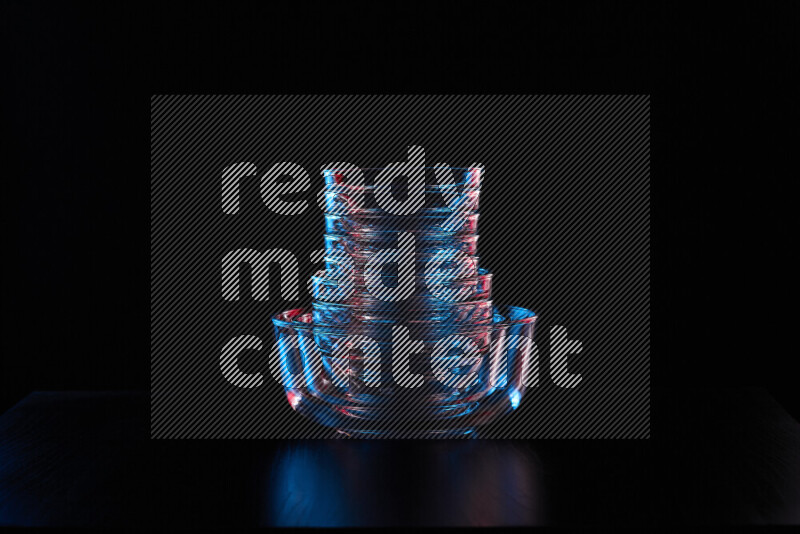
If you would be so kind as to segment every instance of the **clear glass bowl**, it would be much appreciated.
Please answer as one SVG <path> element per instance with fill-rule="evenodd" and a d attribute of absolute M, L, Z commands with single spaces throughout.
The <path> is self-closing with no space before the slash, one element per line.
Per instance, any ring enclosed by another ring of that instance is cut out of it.
<path fill-rule="evenodd" d="M 341 281 L 327 275 L 326 270 L 321 270 L 311 277 L 311 297 L 316 301 L 323 301 L 350 303 L 359 303 L 366 307 L 381 308 L 388 304 L 394 305 L 397 303 L 388 303 L 374 297 L 366 287 L 364 276 L 356 273 L 350 273 L 349 282 L 352 286 L 346 299 L 334 298 L 341 293 Z M 444 289 L 458 296 L 455 300 L 461 302 L 470 301 L 487 300 L 491 298 L 492 283 L 492 275 L 488 270 L 480 268 L 477 276 L 452 279 L 437 279 L 433 280 Z M 425 276 L 415 277 L 415 292 L 404 301 L 411 309 L 418 308 L 434 299 L 443 302 L 449 301 L 433 296 Z M 384 279 L 392 277 L 383 276 Z"/>
<path fill-rule="evenodd" d="M 348 271 L 353 271 L 355 275 L 364 278 L 362 274 L 369 259 L 367 256 L 357 254 L 345 253 L 345 258 L 327 252 L 323 259 L 325 264 L 325 270 L 332 272 L 343 269 Z M 466 272 L 477 270 L 480 261 L 480 257 L 476 255 L 472 256 L 468 256 L 462 257 L 453 257 L 441 265 L 442 267 Z M 421 276 L 425 273 L 426 269 L 437 257 L 433 253 L 417 252 L 414 257 L 415 270 L 421 281 Z"/>
<path fill-rule="evenodd" d="M 422 342 L 422 349 L 408 354 L 399 353 L 408 361 L 408 372 L 415 377 L 417 387 L 404 387 L 403 382 L 409 375 L 395 372 L 396 355 L 392 358 L 392 331 L 397 325 L 380 325 L 371 330 L 356 329 L 356 333 L 376 341 L 365 351 L 362 346 L 338 352 L 335 347 L 346 346 L 355 329 L 348 325 L 337 326 L 317 325 L 310 311 L 301 309 L 291 310 L 273 316 L 273 323 L 279 348 L 280 368 L 301 378 L 283 385 L 293 410 L 319 423 L 348 435 L 365 437 L 446 436 L 466 434 L 475 428 L 517 408 L 525 392 L 525 377 L 532 362 L 532 343 L 507 343 L 513 335 L 532 341 L 536 316 L 532 311 L 518 307 L 508 307 L 502 312 L 495 310 L 492 323 L 481 325 L 450 325 L 435 331 L 408 330 L 409 337 Z M 464 363 L 456 346 L 448 346 L 454 335 L 470 341 L 475 348 L 474 358 L 460 369 L 457 364 Z M 447 369 L 450 377 L 473 377 L 462 388 L 443 379 L 435 370 Z"/>
<path fill-rule="evenodd" d="M 392 215 L 381 207 L 373 190 L 365 189 L 342 189 L 331 190 L 326 187 L 320 193 L 325 212 L 338 215 L 354 215 L 360 217 L 374 217 Z M 419 217 L 430 216 L 440 216 L 458 212 L 463 214 L 474 213 L 479 209 L 480 190 L 466 190 L 448 195 L 443 194 L 441 189 L 426 189 L 423 200 L 425 204 L 412 214 Z"/>
<path fill-rule="evenodd" d="M 394 233 L 403 231 L 418 234 L 423 231 L 436 233 L 459 234 L 476 234 L 478 227 L 479 213 L 465 212 L 463 213 L 446 213 L 424 216 L 396 216 L 392 217 L 360 214 L 348 214 L 340 215 L 329 213 L 325 213 L 325 228 L 327 234 L 337 234 L 346 235 L 355 234 L 374 235 L 382 233 Z"/>
<path fill-rule="evenodd" d="M 432 328 L 441 328 L 441 323 L 450 324 L 480 324 L 491 323 L 493 319 L 493 310 L 491 301 L 486 300 L 449 303 L 430 299 L 425 305 L 414 307 L 407 301 L 388 302 L 379 308 L 367 305 L 362 302 L 354 304 L 313 302 L 313 322 L 323 325 L 347 325 L 351 323 L 387 323 L 396 325 L 425 323 Z"/>
<path fill-rule="evenodd" d="M 341 251 L 351 255 L 359 255 L 364 256 L 398 247 L 398 234 L 355 234 L 341 235 L 324 234 L 325 251 Z M 473 256 L 477 254 L 479 235 L 445 235 L 428 233 L 414 239 L 414 254 L 433 254 L 441 250 L 456 251 Z"/>
<path fill-rule="evenodd" d="M 432 182 L 426 179 L 426 188 L 438 189 L 459 188 L 479 189 L 483 178 L 483 169 L 479 167 L 470 167 L 460 168 L 447 166 L 441 167 L 429 166 L 424 168 L 427 177 L 431 175 L 438 177 L 440 173 L 451 176 L 452 181 L 445 183 L 439 180 Z M 334 186 L 355 188 L 372 187 L 376 177 L 387 167 L 359 168 L 357 173 L 351 173 L 352 168 L 342 167 L 331 167 L 323 170 L 322 174 L 325 180 L 326 186 Z M 361 184 L 353 181 L 354 176 L 359 176 L 364 180 Z"/>

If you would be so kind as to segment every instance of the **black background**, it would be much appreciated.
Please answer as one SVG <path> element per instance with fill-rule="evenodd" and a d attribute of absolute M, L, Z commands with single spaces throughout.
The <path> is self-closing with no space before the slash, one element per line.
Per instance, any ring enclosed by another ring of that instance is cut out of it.
<path fill-rule="evenodd" d="M 718 388 L 763 385 L 798 418 L 791 319 L 792 233 L 796 202 L 792 193 L 798 109 L 796 88 L 787 81 L 799 62 L 792 15 L 780 7 L 719 8 L 697 3 L 679 12 L 666 2 L 630 5 L 497 8 L 497 2 L 469 8 L 457 2 L 417 5 L 380 2 L 349 11 L 335 6 L 249 7 L 195 3 L 167 7 L 163 5 L 5 1 L 0 6 L 4 247 L 3 344 L 0 405 L 4 410 L 33 389 L 149 389 L 148 220 L 149 213 L 148 104 L 151 93 L 651 93 L 652 215 L 652 439 L 648 442 L 536 442 L 543 464 L 575 467 L 556 471 L 555 516 L 646 519 L 654 488 L 670 488 L 674 497 L 659 509 L 671 521 L 735 515 L 754 495 L 773 500 L 769 484 L 786 476 L 797 450 L 779 454 L 753 441 L 780 441 L 753 423 L 752 396 L 716 396 Z M 132 458 L 130 470 L 149 474 L 130 489 L 100 488 L 131 508 L 123 516 L 149 521 L 148 511 L 181 524 L 195 512 L 197 525 L 230 523 L 225 505 L 248 499 L 241 487 L 231 483 L 231 456 L 236 477 L 253 472 L 249 457 L 285 446 L 279 442 L 242 442 L 236 453 L 214 442 L 150 442 L 149 454 L 132 451 L 140 443 L 132 435 L 107 449 L 106 456 Z M 123 428 L 130 434 L 145 433 L 148 415 L 139 403 L 105 401 L 71 402 L 45 413 L 90 436 L 96 421 L 135 411 L 141 424 Z M 416 491 L 419 486 L 407 464 L 422 447 L 393 442 L 381 447 L 372 461 L 390 466 L 387 478 Z M 754 478 L 741 452 L 753 450 L 770 462 L 774 478 Z M 743 433 L 730 431 L 694 440 L 721 413 L 729 430 L 744 420 Z M 36 445 L 22 440 L 33 456 L 21 466 L 37 466 L 51 483 L 51 463 L 42 462 Z M 414 495 L 388 490 L 382 497 L 401 500 L 402 513 L 413 509 Z M 48 484 L 33 484 L 32 498 L 46 509 L 58 504 L 39 495 Z M 653 465 L 664 466 L 659 478 L 638 486 Z M 75 477 L 68 475 L 61 487 L 72 496 Z M 63 504 L 72 514 L 84 514 L 68 497 Z M 686 428 L 683 441 L 662 429 Z M 650 455 L 650 445 L 660 445 L 668 457 Z M 93 457 L 76 468 L 104 466 Z M 740 465 L 748 478 L 737 479 Z"/>
<path fill-rule="evenodd" d="M 149 372 L 147 105 L 153 93 L 652 93 L 652 216 L 653 220 L 652 385 L 763 385 L 797 416 L 789 322 L 793 309 L 788 292 L 793 166 L 789 159 L 796 141 L 797 96 L 788 88 L 788 77 L 798 58 L 786 14 L 776 8 L 678 13 L 665 6 L 569 7 L 558 9 L 495 10 L 488 4 L 468 10 L 455 3 L 416 6 L 388 3 L 362 10 L 221 6 L 199 3 L 169 7 L 161 6 L 23 2 L 2 3 L 3 70 L 4 262 L 2 405 L 5 409 L 29 391 L 40 389 L 147 389 Z"/>

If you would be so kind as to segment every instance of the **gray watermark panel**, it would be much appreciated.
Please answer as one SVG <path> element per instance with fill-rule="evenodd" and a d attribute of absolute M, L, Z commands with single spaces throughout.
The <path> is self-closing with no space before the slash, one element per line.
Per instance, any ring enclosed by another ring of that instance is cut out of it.
<path fill-rule="evenodd" d="M 463 304 L 462 309 L 484 310 L 470 299 L 473 289 L 454 284 L 451 277 L 475 279 L 489 267 L 493 276 L 487 293 L 494 303 L 511 303 L 537 312 L 534 340 L 513 336 L 503 347 L 481 348 L 468 337 L 443 334 L 441 339 L 415 339 L 413 332 L 400 325 L 387 329 L 397 384 L 410 390 L 424 383 L 409 367 L 408 351 L 427 351 L 443 362 L 453 346 L 462 350 L 459 366 L 485 363 L 492 376 L 486 387 L 503 386 L 504 349 L 526 351 L 524 395 L 510 390 L 511 412 L 480 427 L 479 438 L 649 438 L 650 270 L 649 96 L 152 96 L 151 101 L 151 435 L 155 438 L 329 438 L 333 432 L 294 411 L 304 370 L 281 367 L 280 352 L 308 350 L 302 337 L 277 340 L 270 317 L 281 311 L 309 307 L 312 297 L 336 303 L 353 295 L 354 282 L 330 269 L 330 264 L 349 266 L 359 262 L 337 248 L 340 238 L 325 231 L 340 223 L 324 174 L 333 167 L 360 180 L 376 167 L 374 203 L 393 218 L 413 217 L 426 203 L 426 182 L 440 185 L 450 178 L 450 168 L 480 170 L 480 234 L 458 240 L 467 252 L 426 254 L 412 234 L 398 231 L 393 242 L 364 259 L 365 286 L 374 302 L 405 302 L 414 292 L 416 275 L 439 301 Z M 455 215 L 442 218 L 442 231 L 476 224 L 477 196 L 451 189 L 444 201 Z M 338 338 L 329 360 L 346 359 L 349 345 L 376 356 L 382 350 L 374 339 L 362 335 Z M 435 363 L 432 374 L 449 387 L 468 387 L 480 373 L 457 375 Z M 395 262 L 397 286 L 384 284 L 384 266 Z M 391 185 L 398 174 L 407 178 L 405 190 Z M 448 274 L 441 265 L 452 260 L 461 266 Z M 379 384 L 380 368 L 368 370 Z M 327 265 L 330 276 L 314 276 Z M 416 265 L 422 256 L 432 258 L 426 265 Z M 338 377 L 348 383 L 347 367 Z"/>

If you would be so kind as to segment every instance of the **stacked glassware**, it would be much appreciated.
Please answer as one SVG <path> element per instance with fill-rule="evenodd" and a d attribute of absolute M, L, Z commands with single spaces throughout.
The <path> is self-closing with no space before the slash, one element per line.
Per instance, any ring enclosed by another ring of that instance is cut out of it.
<path fill-rule="evenodd" d="M 273 317 L 287 397 L 294 410 L 350 436 L 468 436 L 474 428 L 516 408 L 524 392 L 530 364 L 535 313 L 523 308 L 509 307 L 502 312 L 492 306 L 492 273 L 478 267 L 477 243 L 478 207 L 483 168 L 475 167 L 464 169 L 426 169 L 438 182 L 425 184 L 424 206 L 411 214 L 395 214 L 382 209 L 379 196 L 387 193 L 368 181 L 382 169 L 364 169 L 361 181 L 350 183 L 346 169 L 325 170 L 325 269 L 316 273 L 311 279 L 312 310 L 289 310 Z M 441 180 L 454 171 L 459 179 Z"/>

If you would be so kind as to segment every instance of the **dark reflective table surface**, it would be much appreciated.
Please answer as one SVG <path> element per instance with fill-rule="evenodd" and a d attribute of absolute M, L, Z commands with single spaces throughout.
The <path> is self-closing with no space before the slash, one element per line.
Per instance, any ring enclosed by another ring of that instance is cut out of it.
<path fill-rule="evenodd" d="M 706 391 L 653 391 L 652 439 L 639 441 L 532 440 L 528 441 L 457 440 L 397 441 L 336 439 L 304 441 L 150 441 L 147 393 L 36 392 L 0 417 L 0 525 L 241 526 L 457 526 L 537 525 L 560 526 L 651 526 L 695 524 L 795 524 L 800 522 L 800 426 L 762 389 Z"/>

